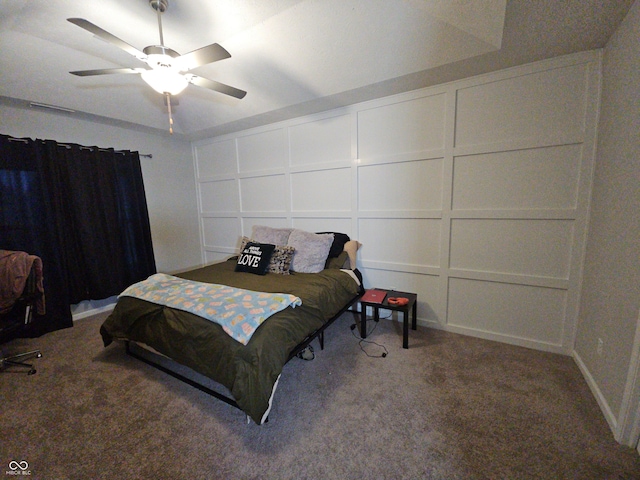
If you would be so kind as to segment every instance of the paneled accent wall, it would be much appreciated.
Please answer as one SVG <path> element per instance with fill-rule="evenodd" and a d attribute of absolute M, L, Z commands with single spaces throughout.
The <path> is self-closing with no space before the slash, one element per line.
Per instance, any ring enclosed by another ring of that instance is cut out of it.
<path fill-rule="evenodd" d="M 202 232 L 203 262 L 210 263 L 236 253 L 241 235 L 249 235 L 254 224 L 294 227 L 312 231 L 341 231 L 362 242 L 358 263 L 367 285 L 417 292 L 420 324 L 568 355 L 573 350 L 592 174 L 601 71 L 599 52 L 587 52 L 442 85 L 195 143 L 194 153 Z"/>

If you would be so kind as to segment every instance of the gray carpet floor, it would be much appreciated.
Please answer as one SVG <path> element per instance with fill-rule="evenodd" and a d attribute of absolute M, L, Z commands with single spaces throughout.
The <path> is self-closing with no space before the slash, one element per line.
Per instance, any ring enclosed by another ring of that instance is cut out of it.
<path fill-rule="evenodd" d="M 640 460 L 635 450 L 618 445 L 572 358 L 424 328 L 410 332 L 410 349 L 402 349 L 401 324 L 383 319 L 368 338 L 380 344 L 360 344 L 349 327 L 354 318 L 347 312 L 327 331 L 324 351 L 314 342 L 317 357 L 312 361 L 294 359 L 285 366 L 267 425 L 247 424 L 245 414 L 125 354 L 121 343 L 103 348 L 98 331 L 105 315 L 78 321 L 74 327 L 33 339 L 17 339 L 2 346 L 4 354 L 33 347 L 42 349 L 43 357 L 34 361 L 38 371 L 34 376 L 6 371 L 0 374 L 0 474 L 9 477 L 18 462 L 27 462 L 32 479 L 524 479 L 640 479 Z M 389 355 L 380 358 L 384 345 Z"/>

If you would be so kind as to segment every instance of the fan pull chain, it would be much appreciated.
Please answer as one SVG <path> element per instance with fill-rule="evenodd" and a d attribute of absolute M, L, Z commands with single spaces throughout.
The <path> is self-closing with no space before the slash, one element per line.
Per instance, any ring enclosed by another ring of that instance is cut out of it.
<path fill-rule="evenodd" d="M 161 4 L 156 7 L 157 14 L 159 31 L 160 45 L 164 47 L 164 43 L 161 18 L 162 12 Z"/>
<path fill-rule="evenodd" d="M 173 122 L 171 104 L 170 97 L 172 96 L 168 93 L 165 93 L 167 102 L 169 119 L 169 130 L 170 134 L 173 134 Z"/>

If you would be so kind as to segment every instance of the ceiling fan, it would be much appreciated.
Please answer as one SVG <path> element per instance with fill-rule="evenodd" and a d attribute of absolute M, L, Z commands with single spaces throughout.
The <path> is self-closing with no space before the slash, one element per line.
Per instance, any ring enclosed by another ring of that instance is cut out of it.
<path fill-rule="evenodd" d="M 111 74 L 139 74 L 143 80 L 155 90 L 165 96 L 169 114 L 169 131 L 173 134 L 173 123 L 170 99 L 171 95 L 176 95 L 181 92 L 190 84 L 210 89 L 240 99 L 244 97 L 247 92 L 222 83 L 198 76 L 190 72 L 193 68 L 232 57 L 223 47 L 216 43 L 206 46 L 182 55 L 164 45 L 161 16 L 168 8 L 168 0 L 149 0 L 149 4 L 157 13 L 160 45 L 151 45 L 146 47 L 141 51 L 85 19 L 79 18 L 67 18 L 68 21 L 88 31 L 96 36 L 121 49 L 147 64 L 148 68 L 115 68 L 74 71 L 69 73 L 79 76 L 89 76 Z"/>

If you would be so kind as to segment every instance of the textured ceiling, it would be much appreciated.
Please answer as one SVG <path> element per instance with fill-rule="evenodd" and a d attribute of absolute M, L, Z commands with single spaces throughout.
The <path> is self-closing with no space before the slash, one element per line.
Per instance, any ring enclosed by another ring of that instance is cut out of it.
<path fill-rule="evenodd" d="M 588 0 L 169 0 L 169 8 L 162 18 L 165 44 L 182 54 L 215 42 L 226 48 L 233 57 L 195 69 L 193 73 L 248 91 L 246 98 L 240 100 L 191 85 L 177 97 L 173 108 L 175 133 L 194 140 L 269 123 L 559 55 L 603 47 L 632 4 L 633 0 L 608 1 Z M 137 59 L 65 20 L 70 17 L 84 18 L 139 49 L 159 43 L 157 16 L 145 0 L 48 0 L 0 0 L 0 102 L 28 106 L 33 101 L 74 110 L 70 115 L 168 135 L 168 122 L 163 97 L 146 85 L 138 75 L 105 75 L 97 77 L 76 77 L 67 72 L 74 70 L 144 66 Z"/>

